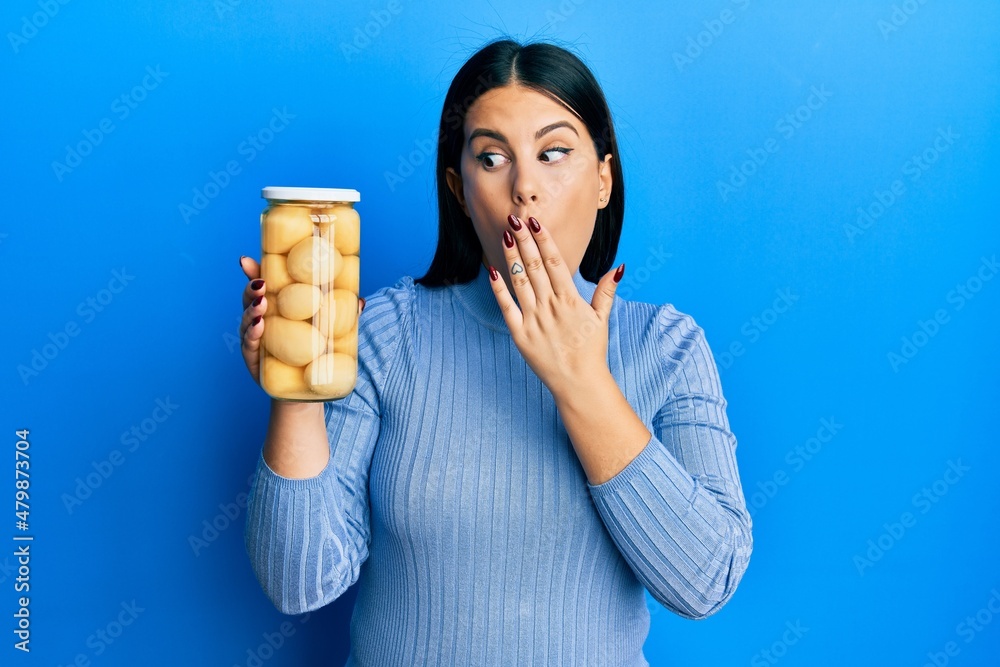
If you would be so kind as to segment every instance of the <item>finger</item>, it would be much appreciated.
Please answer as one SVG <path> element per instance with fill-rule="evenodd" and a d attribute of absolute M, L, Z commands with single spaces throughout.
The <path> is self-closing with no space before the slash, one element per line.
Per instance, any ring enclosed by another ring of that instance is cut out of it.
<path fill-rule="evenodd" d="M 510 294 L 504 281 L 500 276 L 498 270 L 490 264 L 489 269 L 490 284 L 494 293 L 503 316 L 511 332 L 518 331 L 523 322 L 523 316 L 521 311 Z"/>
<path fill-rule="evenodd" d="M 249 281 L 257 280 L 260 276 L 260 267 L 257 261 L 250 257 L 245 255 L 240 257 L 239 263 L 241 269 Z M 258 290 L 250 290 L 249 287 L 243 292 L 243 306 L 244 310 L 248 306 L 249 302 L 256 298 Z"/>
<path fill-rule="evenodd" d="M 261 316 L 255 316 L 248 324 L 242 335 L 242 344 L 244 351 L 258 352 L 264 328 L 264 318 Z"/>
<path fill-rule="evenodd" d="M 519 259 L 520 269 L 513 262 L 509 256 L 507 265 L 510 270 L 510 281 L 517 295 L 518 303 L 521 303 L 521 293 L 518 289 L 518 282 L 530 289 L 530 305 L 534 304 L 536 297 L 552 293 L 552 285 L 549 281 L 549 277 L 542 260 L 542 256 L 525 222 L 512 213 L 507 218 L 508 231 L 513 235 L 515 241 L 514 247 L 510 249 Z M 506 254 L 511 255 L 511 251 Z"/>
<path fill-rule="evenodd" d="M 243 292 L 243 306 L 245 310 L 254 299 L 265 294 L 266 288 L 263 280 L 259 279 L 254 279 L 248 283 Z"/>
<path fill-rule="evenodd" d="M 249 256 L 241 256 L 240 261 L 240 266 L 246 276 L 250 280 L 256 279 L 260 277 L 260 268 L 258 262 Z"/>
<path fill-rule="evenodd" d="M 541 226 L 535 217 L 529 217 L 526 226 L 538 250 L 550 288 L 556 294 L 578 294 L 571 274 L 556 244 L 546 228 Z"/>
<path fill-rule="evenodd" d="M 259 369 L 261 340 L 265 324 L 263 317 L 255 317 L 242 335 L 241 348 L 245 363 L 251 375 L 255 382 L 259 383 Z"/>
<path fill-rule="evenodd" d="M 262 294 L 253 300 L 244 311 L 241 321 L 239 330 L 242 338 L 246 334 L 246 330 L 257 317 L 263 317 L 267 312 L 269 306 L 267 296 Z"/>
<path fill-rule="evenodd" d="M 624 272 L 624 263 L 617 267 L 615 271 L 610 271 L 603 276 L 598 283 L 593 296 L 591 304 L 594 309 L 602 321 L 607 322 L 609 318 L 618 284 Z"/>
<path fill-rule="evenodd" d="M 359 297 L 359 315 L 363 312 L 365 305 L 365 298 L 363 297 Z"/>

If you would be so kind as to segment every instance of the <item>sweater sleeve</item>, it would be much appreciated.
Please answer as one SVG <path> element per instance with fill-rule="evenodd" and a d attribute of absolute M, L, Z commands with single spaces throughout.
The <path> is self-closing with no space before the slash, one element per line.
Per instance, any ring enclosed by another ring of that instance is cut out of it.
<path fill-rule="evenodd" d="M 249 494 L 245 543 L 252 567 L 263 590 L 279 611 L 289 615 L 315 610 L 335 600 L 357 581 L 362 565 L 367 558 L 370 539 L 368 473 L 380 429 L 382 393 L 410 319 L 413 279 L 406 275 L 393 288 L 383 288 L 368 298 L 359 319 L 357 382 L 351 395 L 324 404 L 327 437 L 331 450 L 329 463 L 316 477 L 290 480 L 273 472 L 260 454 Z"/>
<path fill-rule="evenodd" d="M 735 458 L 736 439 L 729 426 L 717 368 L 702 330 L 691 317 L 666 304 L 657 311 L 657 322 L 661 344 L 661 355 L 670 389 L 654 419 L 651 438 L 639 455 L 614 477 L 596 486 L 587 483 L 596 507 L 615 544 L 642 583 L 656 600 L 682 617 L 701 620 L 719 610 L 734 593 L 748 565 L 752 550 L 752 522 L 746 507 Z"/>

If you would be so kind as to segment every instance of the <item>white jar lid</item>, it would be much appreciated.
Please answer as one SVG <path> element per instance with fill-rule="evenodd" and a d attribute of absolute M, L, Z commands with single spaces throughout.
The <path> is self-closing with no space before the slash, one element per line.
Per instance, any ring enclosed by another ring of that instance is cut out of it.
<path fill-rule="evenodd" d="M 273 200 L 292 200 L 342 202 L 360 202 L 360 192 L 354 189 L 291 187 L 267 186 L 262 189 L 262 198 Z"/>

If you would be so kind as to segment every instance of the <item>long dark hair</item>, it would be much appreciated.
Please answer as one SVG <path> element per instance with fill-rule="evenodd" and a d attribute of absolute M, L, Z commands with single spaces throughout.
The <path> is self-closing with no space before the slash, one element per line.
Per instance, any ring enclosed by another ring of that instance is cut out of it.
<path fill-rule="evenodd" d="M 610 152 L 613 185 L 607 206 L 598 210 L 594 231 L 579 268 L 582 277 L 594 284 L 609 270 L 615 258 L 622 228 L 625 192 L 621 163 L 611 115 L 604 94 L 591 71 L 576 55 L 559 46 L 542 42 L 521 44 L 506 37 L 489 43 L 473 55 L 456 73 L 444 101 L 439 129 L 436 174 L 439 215 L 438 243 L 432 263 L 424 276 L 414 279 L 414 283 L 430 287 L 469 282 L 478 274 L 482 261 L 483 249 L 471 221 L 447 185 L 446 171 L 449 166 L 459 173 L 466 113 L 479 96 L 492 89 L 514 83 L 555 98 L 578 114 L 593 139 L 598 160 Z"/>

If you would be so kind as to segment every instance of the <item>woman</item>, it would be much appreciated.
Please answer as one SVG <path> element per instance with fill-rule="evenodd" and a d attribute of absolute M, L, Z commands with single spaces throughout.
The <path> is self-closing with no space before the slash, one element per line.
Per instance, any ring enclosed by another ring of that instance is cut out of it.
<path fill-rule="evenodd" d="M 358 383 L 349 397 L 323 404 L 272 403 L 271 417 L 249 504 L 245 544 L 264 592 L 283 613 L 298 614 L 329 604 L 356 581 L 361 582 L 351 624 L 351 665 L 647 665 L 642 649 L 650 623 L 643 590 L 680 616 L 699 620 L 717 611 L 733 594 L 751 558 L 752 534 L 717 370 L 701 327 L 671 306 L 631 302 L 614 295 L 624 267 L 611 271 L 625 210 L 622 171 L 609 109 L 594 76 L 576 56 L 552 44 L 489 43 L 462 66 L 448 90 L 441 117 L 437 178 L 440 213 L 438 249 L 426 276 L 403 279 L 370 295 L 360 317 Z M 254 380 L 267 301 L 255 261 L 242 258 L 250 283 L 244 293 L 244 356 Z"/>

